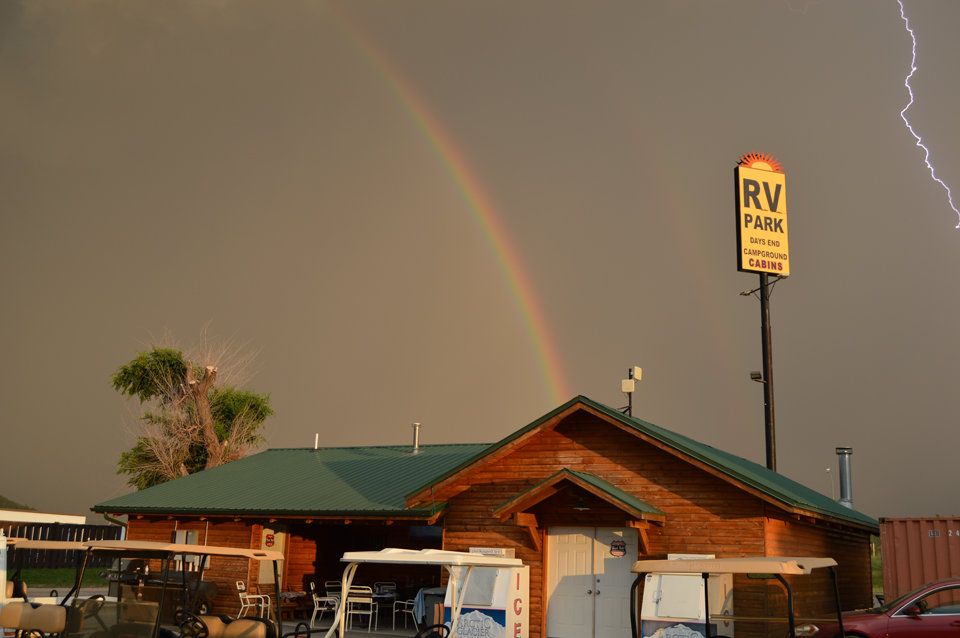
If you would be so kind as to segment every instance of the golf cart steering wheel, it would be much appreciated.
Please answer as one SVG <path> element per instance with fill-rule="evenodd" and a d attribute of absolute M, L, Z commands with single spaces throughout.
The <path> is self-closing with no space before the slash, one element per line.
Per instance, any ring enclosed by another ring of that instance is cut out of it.
<path fill-rule="evenodd" d="M 450 627 L 444 624 L 435 624 L 423 628 L 416 634 L 415 638 L 448 638 L 450 631 Z"/>
<path fill-rule="evenodd" d="M 83 602 L 81 607 L 82 611 L 82 617 L 87 618 L 97 616 L 99 612 L 105 604 L 105 596 L 101 594 L 97 594 L 88 598 Z"/>
<path fill-rule="evenodd" d="M 80 607 L 82 618 L 88 618 L 93 617 L 104 631 L 110 631 L 98 614 L 105 604 L 105 596 L 101 594 L 97 594 L 85 599 Z"/>
<path fill-rule="evenodd" d="M 179 610 L 175 615 L 175 620 L 180 630 L 180 634 L 181 638 L 207 638 L 209 634 L 209 630 L 205 622 L 199 617 L 191 613 L 184 610 Z"/>

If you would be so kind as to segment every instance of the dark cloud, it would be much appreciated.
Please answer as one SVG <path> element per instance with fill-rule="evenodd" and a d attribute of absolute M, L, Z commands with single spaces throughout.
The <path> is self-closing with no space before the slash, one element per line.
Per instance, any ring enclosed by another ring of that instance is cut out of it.
<path fill-rule="evenodd" d="M 910 45 L 894 3 L 734 2 L 349 2 L 108 2 L 0 2 L 0 187 L 5 197 L 0 249 L 5 347 L 0 399 L 6 408 L 7 496 L 42 508 L 76 511 L 126 490 L 112 465 L 129 440 L 135 411 L 108 386 L 111 372 L 166 329 L 189 344 L 209 322 L 210 332 L 251 342 L 262 354 L 253 387 L 271 393 L 277 410 L 267 433 L 272 446 L 311 445 L 316 431 L 327 445 L 406 442 L 412 420 L 425 422 L 425 441 L 494 441 L 555 406 L 527 324 L 484 229 L 394 83 L 412 88 L 472 168 L 519 254 L 556 340 L 572 390 L 618 406 L 618 380 L 629 364 L 645 367 L 636 412 L 650 420 L 755 460 L 763 459 L 761 390 L 746 375 L 759 367 L 758 308 L 737 292 L 755 286 L 755 278 L 735 272 L 731 175 L 734 159 L 748 150 L 771 151 L 787 166 L 794 276 L 777 287 L 773 301 L 780 469 L 826 493 L 834 446 L 853 445 L 857 503 L 871 515 L 956 514 L 950 475 L 959 438 L 953 425 L 958 320 L 956 222 L 899 120 Z M 921 40 L 915 119 L 929 138 L 943 178 L 960 183 L 960 149 L 956 118 L 957 6 L 941 2 L 907 5 Z M 400 75 L 389 76 L 368 54 L 371 42 Z"/>

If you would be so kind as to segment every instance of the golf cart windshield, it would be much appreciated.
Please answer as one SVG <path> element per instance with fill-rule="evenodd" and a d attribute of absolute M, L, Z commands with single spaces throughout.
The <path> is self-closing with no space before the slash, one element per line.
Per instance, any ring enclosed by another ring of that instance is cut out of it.
<path fill-rule="evenodd" d="M 67 615 L 68 621 L 64 635 L 76 638 L 86 638 L 116 636 L 128 636 L 140 638 L 150 638 L 153 634 L 160 613 L 160 603 L 151 601 L 142 601 L 135 599 L 107 600 L 105 596 L 98 595 L 82 599 L 73 600 Z"/>

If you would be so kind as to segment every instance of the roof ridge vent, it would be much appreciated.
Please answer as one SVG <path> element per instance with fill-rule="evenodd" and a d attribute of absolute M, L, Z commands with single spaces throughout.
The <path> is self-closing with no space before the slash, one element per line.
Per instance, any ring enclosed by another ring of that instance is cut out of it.
<path fill-rule="evenodd" d="M 413 443 L 412 454 L 417 454 L 421 451 L 420 440 L 420 433 L 421 423 L 419 422 L 412 423 L 413 433 Z"/>

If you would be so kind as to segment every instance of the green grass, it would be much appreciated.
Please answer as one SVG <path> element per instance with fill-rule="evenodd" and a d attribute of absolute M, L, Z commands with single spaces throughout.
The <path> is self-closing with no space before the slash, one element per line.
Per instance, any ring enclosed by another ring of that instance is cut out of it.
<path fill-rule="evenodd" d="M 41 569 L 23 569 L 21 573 L 22 580 L 26 582 L 30 592 L 39 595 L 42 590 L 48 588 L 68 588 L 73 585 L 76 577 L 76 570 L 72 568 L 57 568 Z M 84 572 L 83 586 L 88 587 L 106 586 L 106 580 L 99 575 L 99 569 L 91 569 Z"/>
<path fill-rule="evenodd" d="M 879 537 L 871 537 L 872 550 L 871 554 L 871 565 L 872 585 L 874 593 L 883 593 L 883 579 L 882 560 L 879 543 Z"/>

